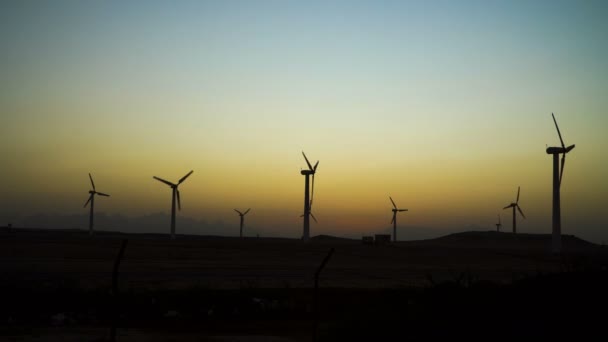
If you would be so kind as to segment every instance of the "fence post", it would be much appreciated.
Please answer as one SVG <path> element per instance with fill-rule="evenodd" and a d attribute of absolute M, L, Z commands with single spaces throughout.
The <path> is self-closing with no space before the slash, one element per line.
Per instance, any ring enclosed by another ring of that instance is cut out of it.
<path fill-rule="evenodd" d="M 315 273 L 314 279 L 315 281 L 314 291 L 313 298 L 313 313 L 314 317 L 313 334 L 313 341 L 317 341 L 319 314 L 318 291 L 318 284 L 319 276 L 321 272 L 327 263 L 334 252 L 334 248 L 331 248 L 319 267 L 318 268 Z"/>
<path fill-rule="evenodd" d="M 124 254 L 128 241 L 128 239 L 123 239 L 121 247 L 118 255 L 115 261 L 113 269 L 112 278 L 112 325 L 110 335 L 110 341 L 115 342 L 116 340 L 116 332 L 118 320 L 118 301 L 118 270 Z"/>

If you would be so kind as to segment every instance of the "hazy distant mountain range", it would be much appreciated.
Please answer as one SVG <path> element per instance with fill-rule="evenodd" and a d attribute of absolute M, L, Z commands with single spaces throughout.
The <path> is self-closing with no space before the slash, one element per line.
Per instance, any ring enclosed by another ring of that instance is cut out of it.
<path fill-rule="evenodd" d="M 164 233 L 169 231 L 170 214 L 162 213 L 155 213 L 147 215 L 134 217 L 130 217 L 118 214 L 112 215 L 108 215 L 104 213 L 96 213 L 95 218 L 95 230 L 119 231 L 131 233 Z M 39 214 L 28 216 L 24 216 L 9 218 L 0 218 L 2 227 L 10 221 L 14 227 L 64 229 L 88 229 L 88 222 L 89 218 L 88 214 L 73 214 L 69 215 L 51 214 Z M 222 235 L 233 235 L 230 228 L 220 221 L 211 223 L 186 217 L 178 217 L 178 233 L 189 234 Z"/>
<path fill-rule="evenodd" d="M 170 214 L 160 212 L 141 216 L 131 217 L 118 214 L 110 215 L 103 213 L 95 213 L 95 230 L 106 231 L 118 231 L 130 233 L 168 233 L 170 228 Z M 88 229 L 88 213 L 67 215 L 57 214 L 38 214 L 26 216 L 17 215 L 7 216 L 0 216 L 0 226 L 4 226 L 10 222 L 14 228 L 24 227 L 29 228 L 69 229 Z M 177 219 L 177 234 L 234 236 L 238 236 L 238 220 L 233 223 L 227 223 L 220 220 L 211 222 L 180 216 Z M 465 230 L 489 230 L 475 226 L 462 227 L 462 229 L 447 229 L 404 226 L 400 228 L 399 235 L 400 240 L 416 240 L 433 238 Z M 258 227 L 252 225 L 245 228 L 244 236 L 254 236 L 258 235 L 266 237 L 272 236 L 281 237 L 299 238 L 301 233 L 301 226 L 277 227 Z M 356 232 L 346 233 L 324 227 L 313 228 L 312 235 L 327 234 L 342 237 L 358 239 L 363 235 L 382 234 L 392 234 L 392 227 L 373 227 L 367 233 Z"/>

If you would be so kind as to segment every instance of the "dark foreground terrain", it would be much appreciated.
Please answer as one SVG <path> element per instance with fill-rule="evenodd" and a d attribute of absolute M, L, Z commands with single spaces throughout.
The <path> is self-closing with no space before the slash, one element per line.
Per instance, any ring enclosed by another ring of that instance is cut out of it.
<path fill-rule="evenodd" d="M 321 236 L 308 243 L 287 239 L 247 239 L 181 236 L 170 242 L 166 236 L 101 233 L 92 238 L 80 231 L 60 231 L 23 230 L 0 235 L 0 340 L 19 341 L 108 341 L 111 325 L 117 325 L 117 341 L 310 341 L 315 330 L 319 341 L 379 341 L 436 339 L 511 340 L 526 338 L 601 338 L 608 301 L 608 253 L 605 248 L 565 235 L 563 256 L 550 255 L 550 236 L 483 232 L 454 234 L 439 239 L 374 246 L 355 241 Z M 118 295 L 112 295 L 112 267 L 123 239 L 128 239 L 118 278 Z M 321 274 L 316 311 L 314 304 L 314 272 L 331 247 L 336 250 Z"/>

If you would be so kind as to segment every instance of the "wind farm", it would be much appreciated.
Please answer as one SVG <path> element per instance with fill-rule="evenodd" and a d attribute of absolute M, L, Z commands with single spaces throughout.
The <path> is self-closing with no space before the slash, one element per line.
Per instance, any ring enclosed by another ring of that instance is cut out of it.
<path fill-rule="evenodd" d="M 314 166 L 310 163 L 304 152 L 302 150 L 302 154 L 305 160 L 309 170 L 301 170 L 301 174 L 305 176 L 304 201 L 303 223 L 303 227 L 302 240 L 307 242 L 310 238 L 310 217 L 317 221 L 312 212 L 312 206 L 314 195 L 314 182 L 317 166 L 318 168 L 319 161 L 316 162 Z M 312 176 L 312 188 L 311 190 L 310 183 L 310 176 Z"/>
<path fill-rule="evenodd" d="M 513 234 L 517 234 L 517 218 L 516 209 L 525 220 L 525 216 L 519 205 L 520 189 L 518 186 L 518 190 L 515 202 L 513 202 L 507 206 L 502 209 L 507 209 L 512 208 L 512 230 Z"/>
<path fill-rule="evenodd" d="M 167 185 L 172 189 L 171 214 L 170 234 L 171 240 L 175 239 L 176 221 L 176 202 L 178 210 L 181 210 L 181 204 L 180 193 L 177 187 L 188 178 L 193 172 L 192 170 L 181 178 L 179 180 L 177 183 L 173 183 L 158 177 L 154 176 L 152 178 Z"/>
<path fill-rule="evenodd" d="M 240 224 L 239 237 L 242 238 L 243 236 L 244 216 L 251 210 L 250 208 L 243 212 L 242 212 L 236 209 L 233 209 L 239 214 L 240 220 Z"/>
<path fill-rule="evenodd" d="M 290 342 L 432 340 L 597 340 L 606 333 L 598 309 L 608 306 L 608 256 L 604 201 L 608 194 L 608 160 L 601 154 L 608 146 L 607 3 L 539 0 L 534 2 L 424 1 L 279 1 L 78 2 L 61 0 L 30 5 L 16 1 L 0 2 L 1 41 L 0 142 L 0 341 L 181 341 Z"/>
<path fill-rule="evenodd" d="M 86 208 L 89 203 L 90 203 L 89 226 L 89 234 L 93 236 L 94 222 L 94 208 L 95 196 L 97 195 L 107 197 L 111 197 L 109 196 L 111 195 L 96 191 L 95 185 L 92 177 L 90 173 L 89 172 L 89 177 L 91 184 L 92 188 L 89 192 L 89 197 L 84 206 Z"/>
<path fill-rule="evenodd" d="M 393 206 L 392 213 L 393 211 L 392 221 L 391 219 L 391 224 L 393 224 L 393 242 L 397 242 L 397 213 L 400 212 L 408 211 L 408 209 L 398 209 L 397 206 L 393 200 L 392 197 L 388 196 Z"/>
<path fill-rule="evenodd" d="M 496 225 L 496 231 L 499 232 L 500 232 L 500 229 L 502 226 L 500 215 L 499 213 L 497 216 L 498 218 L 498 222 L 494 225 Z"/>
<path fill-rule="evenodd" d="M 409 211 L 401 207 L 389 196 L 392 214 L 392 241 L 389 245 L 379 239 L 386 235 L 378 228 L 375 242 L 325 234 L 320 226 L 311 235 L 310 218 L 318 222 L 312 212 L 315 190 L 315 177 L 320 162 L 311 163 L 305 153 L 301 152 L 307 167 L 299 172 L 304 176 L 304 203 L 302 235 L 300 239 L 244 234 L 245 217 L 251 210 L 232 209 L 239 215 L 239 239 L 232 238 L 227 230 L 217 235 L 182 234 L 176 243 L 176 210 L 182 210 L 179 186 L 193 174 L 191 170 L 174 183 L 156 176 L 152 179 L 171 187 L 170 236 L 172 243 L 166 243 L 166 235 L 146 232 L 146 227 L 139 227 L 139 233 L 127 233 L 105 229 L 94 232 L 94 205 L 96 196 L 109 197 L 108 193 L 98 192 L 90 172 L 91 191 L 84 207 L 90 206 L 88 238 L 84 239 L 79 229 L 37 229 L 33 227 L 11 228 L 1 232 L 0 248 L 11 261 L 0 264 L 6 274 L 18 274 L 33 269 L 43 270 L 29 273 L 28 282 L 47 284 L 52 287 L 76 275 L 80 279 L 68 288 L 71 300 L 80 300 L 83 291 L 103 291 L 107 285 L 102 266 L 121 240 L 122 244 L 113 277 L 118 275 L 118 265 L 122 264 L 122 273 L 127 279 L 121 284 L 129 288 L 130 296 L 153 295 L 163 299 L 164 316 L 155 316 L 136 306 L 128 313 L 148 318 L 143 321 L 123 318 L 123 322 L 151 332 L 150 322 L 162 320 L 161 325 L 168 324 L 167 317 L 193 328 L 193 324 L 178 318 L 181 312 L 187 311 L 188 301 L 175 299 L 175 293 L 182 291 L 201 294 L 197 284 L 205 283 L 205 291 L 216 291 L 214 305 L 207 298 L 198 300 L 208 306 L 207 317 L 215 310 L 227 310 L 231 304 L 233 312 L 252 310 L 248 301 L 235 303 L 234 299 L 247 291 L 267 299 L 252 298 L 266 312 L 277 313 L 281 310 L 292 322 L 290 338 L 308 334 L 300 325 L 309 321 L 305 308 L 311 283 L 307 275 L 315 268 L 315 263 L 330 249 L 315 273 L 314 290 L 314 311 L 321 307 L 342 313 L 344 302 L 356 302 L 362 305 L 379 305 L 363 299 L 364 292 L 372 291 L 379 301 L 386 292 L 405 287 L 401 294 L 418 298 L 418 291 L 440 291 L 445 285 L 460 288 L 476 287 L 487 283 L 502 286 L 516 287 L 531 281 L 548 281 L 542 276 L 532 276 L 534 272 L 559 277 L 571 276 L 562 269 L 576 260 L 586 259 L 585 269 L 600 270 L 608 264 L 608 254 L 603 247 L 561 232 L 560 207 L 560 190 L 566 155 L 575 145 L 565 147 L 557 122 L 552 114 L 562 147 L 547 147 L 547 154 L 553 154 L 552 230 L 543 234 L 523 233 L 517 230 L 517 215 L 526 218 L 520 204 L 521 186 L 517 190 L 515 200 L 502 209 L 512 209 L 512 233 L 501 232 L 501 216 L 497 215 L 496 231 L 465 231 L 423 240 L 398 239 L 397 213 Z M 338 316 L 324 316 L 326 327 L 318 324 L 319 316 L 314 314 L 314 337 L 326 328 L 324 333 L 336 339 L 334 329 L 343 335 Z M 222 316 L 220 329 L 210 323 L 202 325 L 208 332 L 224 334 L 234 329 L 234 316 Z M 42 296 L 18 280 L 10 280 L 9 285 L 25 289 L 16 299 L 27 295 Z M 4 298 L 10 311 L 22 320 L 33 320 L 27 315 L 17 313 L 19 305 L 11 298 Z M 319 304 L 319 271 L 323 270 L 324 304 Z M 592 281 L 608 285 L 608 277 L 593 274 Z M 52 315 L 53 324 L 64 324 L 67 315 Z M 238 319 L 251 320 L 259 314 L 256 308 Z M 380 304 L 383 312 L 390 312 L 396 308 L 387 301 Z M 429 321 L 423 321 L 413 335 L 422 336 L 428 331 L 421 328 Z M 186 317 L 202 318 L 201 313 L 190 313 Z M 291 289 L 279 299 L 280 288 Z M 372 332 L 364 329 L 359 332 L 368 338 Z M 277 333 L 275 328 L 265 328 L 265 332 Z M 47 315 L 53 306 L 41 308 Z M 113 279 L 113 289 L 118 288 L 118 281 Z M 271 319 L 268 324 L 284 324 Z M 510 336 L 518 336 L 516 331 L 509 331 Z M 335 252 L 337 261 L 329 259 Z M 400 304 L 410 307 L 411 301 Z M 446 309 L 440 304 L 437 310 Z M 355 312 L 359 309 L 347 306 Z"/>
<path fill-rule="evenodd" d="M 563 175 L 566 157 L 566 154 L 570 152 L 575 146 L 574 144 L 567 147 L 565 145 L 554 114 L 552 112 L 552 117 L 561 143 L 561 147 L 548 147 L 545 153 L 553 155 L 553 186 L 552 209 L 552 225 L 553 253 L 559 253 L 561 249 L 561 212 L 560 191 Z M 557 156 L 562 155 L 561 162 Z"/>

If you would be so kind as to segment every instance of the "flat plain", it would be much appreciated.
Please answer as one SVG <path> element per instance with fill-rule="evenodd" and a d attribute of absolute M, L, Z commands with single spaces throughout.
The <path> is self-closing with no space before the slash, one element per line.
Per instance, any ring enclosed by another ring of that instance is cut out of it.
<path fill-rule="evenodd" d="M 245 238 L 178 235 L 175 241 L 165 235 L 101 232 L 92 237 L 82 230 L 13 230 L 0 236 L 0 269 L 4 309 L 0 314 L 0 335 L 10 340 L 21 340 L 26 336 L 39 341 L 92 339 L 103 340 L 112 314 L 111 297 L 112 269 L 123 239 L 129 239 L 119 270 L 118 285 L 122 297 L 120 334 L 123 340 L 184 340 L 201 341 L 310 340 L 310 325 L 318 316 L 322 319 L 320 340 L 336 340 L 337 335 L 353 341 L 384 325 L 374 320 L 387 315 L 392 320 L 400 318 L 418 322 L 416 326 L 457 319 L 451 316 L 436 318 L 435 310 L 452 311 L 465 295 L 472 309 L 489 301 L 504 306 L 509 298 L 543 300 L 535 292 L 525 291 L 515 295 L 516 285 L 534 279 L 562 289 L 563 283 L 550 277 L 576 274 L 577 286 L 587 287 L 592 281 L 583 279 L 589 274 L 601 273 L 604 281 L 608 255 L 606 248 L 569 236 L 563 236 L 563 253 L 559 256 L 550 254 L 551 240 L 549 235 L 516 234 L 491 232 L 465 232 L 428 240 L 399 242 L 380 245 L 366 245 L 360 241 L 319 235 L 306 242 L 295 239 L 265 238 Z M 321 316 L 315 315 L 313 291 L 315 272 L 331 248 L 335 251 L 320 276 L 319 300 L 323 309 Z M 344 334 L 344 325 L 357 325 L 362 316 L 371 327 L 353 335 Z M 471 297 L 468 289 L 480 288 L 480 284 L 491 284 Z M 445 286 L 458 290 L 446 297 Z M 504 336 L 519 337 L 517 329 Z M 507 315 L 515 309 L 506 309 L 498 315 Z"/>
<path fill-rule="evenodd" d="M 564 236 L 564 257 L 555 257 L 550 252 L 550 236 L 488 232 L 469 232 L 451 235 L 436 239 L 394 243 L 383 245 L 364 245 L 359 241 L 319 235 L 307 243 L 294 239 L 179 236 L 173 242 L 163 235 L 101 233 L 93 237 L 78 231 L 58 231 L 28 230 L 0 238 L 0 269 L 6 280 L 52 285 L 54 281 L 72 282 L 79 287 L 90 289 L 109 287 L 112 268 L 123 238 L 129 240 L 120 269 L 121 286 L 130 289 L 181 289 L 195 286 L 219 289 L 232 289 L 244 287 L 278 288 L 285 287 L 312 287 L 314 272 L 331 247 L 336 251 L 322 273 L 321 284 L 327 287 L 368 288 L 398 288 L 406 286 L 426 286 L 431 278 L 440 281 L 456 277 L 464 272 L 478 280 L 486 280 L 507 283 L 520 276 L 536 273 L 558 272 L 580 258 L 591 258 L 605 253 L 606 249 L 571 236 Z"/>

